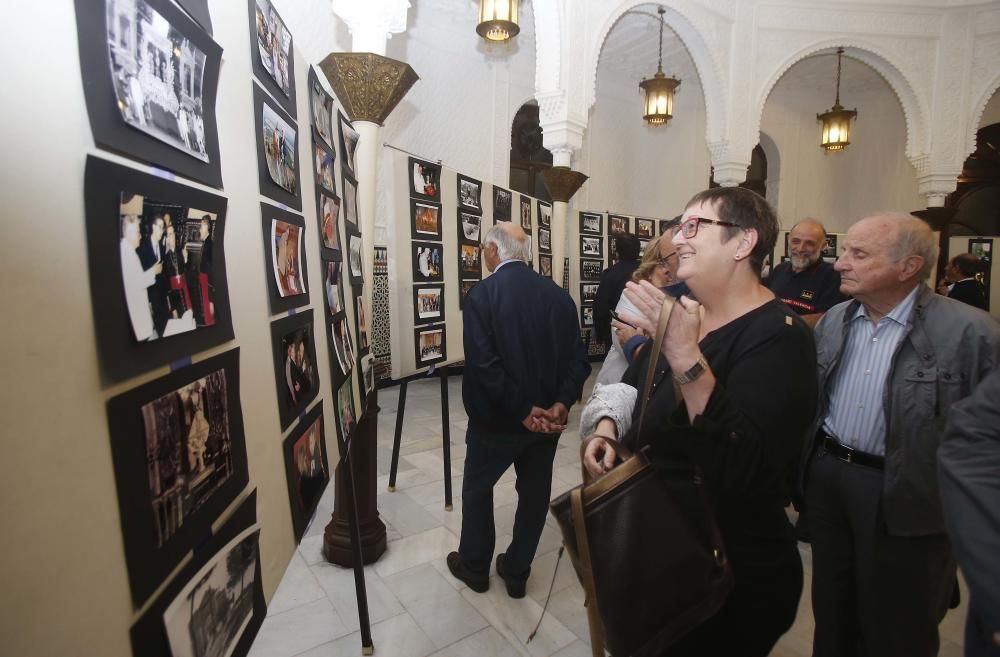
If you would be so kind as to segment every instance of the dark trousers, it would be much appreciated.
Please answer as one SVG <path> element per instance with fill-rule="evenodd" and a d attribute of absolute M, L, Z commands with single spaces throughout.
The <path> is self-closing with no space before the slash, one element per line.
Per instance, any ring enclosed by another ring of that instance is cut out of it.
<path fill-rule="evenodd" d="M 495 547 L 493 486 L 513 463 L 517 475 L 516 486 L 518 497 L 512 540 L 505 553 L 505 574 L 514 579 L 526 580 L 545 522 L 550 497 L 553 461 L 558 441 L 558 435 L 520 435 L 486 434 L 469 428 L 466 436 L 467 450 L 462 493 L 463 515 L 459 553 L 466 567 L 475 574 L 488 575 Z"/>
<path fill-rule="evenodd" d="M 806 495 L 813 559 L 812 595 L 815 626 L 813 657 L 935 657 L 939 647 L 938 625 L 947 610 L 956 571 L 955 561 L 945 534 L 914 537 L 888 535 L 880 508 L 884 471 L 841 461 L 821 449 L 810 465 Z"/>

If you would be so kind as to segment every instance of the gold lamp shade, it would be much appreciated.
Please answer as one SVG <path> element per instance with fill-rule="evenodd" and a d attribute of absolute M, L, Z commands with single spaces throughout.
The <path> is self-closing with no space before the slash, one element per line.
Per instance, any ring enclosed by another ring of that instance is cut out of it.
<path fill-rule="evenodd" d="M 851 122 L 857 115 L 857 110 L 846 110 L 838 103 L 825 113 L 817 115 L 817 119 L 821 122 L 821 147 L 828 152 L 834 152 L 844 150 L 846 146 L 850 144 L 850 134 Z"/>
<path fill-rule="evenodd" d="M 518 6 L 519 0 L 479 0 L 479 22 L 476 29 L 478 34 L 489 41 L 504 42 L 517 35 L 520 30 L 518 23 Z"/>
<path fill-rule="evenodd" d="M 674 91 L 681 84 L 679 79 L 666 77 L 661 68 L 651 79 L 644 79 L 639 85 L 645 94 L 644 113 L 643 117 L 651 126 L 662 125 L 672 118 L 673 110 Z"/>

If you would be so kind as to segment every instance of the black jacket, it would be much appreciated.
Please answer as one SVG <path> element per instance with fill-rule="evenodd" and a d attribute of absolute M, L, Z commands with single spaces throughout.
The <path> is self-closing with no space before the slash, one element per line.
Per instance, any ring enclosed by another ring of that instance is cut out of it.
<path fill-rule="evenodd" d="M 979 282 L 974 279 L 969 279 L 956 282 L 948 293 L 948 297 L 980 309 L 988 310 L 987 301 L 983 287 Z"/>
<path fill-rule="evenodd" d="M 566 292 L 518 260 L 503 265 L 499 270 L 472 288 L 463 307 L 465 364 L 463 382 L 463 402 L 469 418 L 470 429 L 494 433 L 529 433 L 521 423 L 533 406 L 547 408 L 560 401 L 568 408 L 579 399 L 585 381 L 591 370 L 580 334 L 576 305 Z"/>
<path fill-rule="evenodd" d="M 594 337 L 596 341 L 606 345 L 610 343 L 610 311 L 616 307 L 626 284 L 631 278 L 639 263 L 635 260 L 621 260 L 602 272 L 594 303 Z"/>

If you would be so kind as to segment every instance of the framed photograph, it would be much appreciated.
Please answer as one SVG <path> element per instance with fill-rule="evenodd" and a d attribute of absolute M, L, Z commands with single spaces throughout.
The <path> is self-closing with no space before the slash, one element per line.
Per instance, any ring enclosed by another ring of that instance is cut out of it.
<path fill-rule="evenodd" d="M 305 222 L 301 216 L 280 209 L 265 203 L 261 203 L 261 212 L 266 258 L 268 265 L 268 286 L 271 314 L 283 312 L 309 303 L 309 294 L 306 285 Z"/>
<path fill-rule="evenodd" d="M 609 214 L 608 218 L 609 226 L 608 230 L 610 235 L 619 234 L 631 233 L 630 224 L 630 218 L 627 216 Z"/>
<path fill-rule="evenodd" d="M 357 227 L 358 223 L 357 194 L 357 182 L 351 177 L 344 175 L 342 180 L 343 192 L 343 197 L 342 201 L 344 217 L 348 224 Z"/>
<path fill-rule="evenodd" d="M 362 244 L 362 238 L 360 234 L 351 228 L 347 233 L 348 243 L 348 257 L 349 271 L 351 283 L 356 285 L 363 283 Z"/>
<path fill-rule="evenodd" d="M 590 259 L 580 259 L 581 271 L 580 279 L 583 281 L 599 281 L 603 268 L 603 261 Z"/>
<path fill-rule="evenodd" d="M 531 232 L 532 220 L 531 211 L 532 205 L 531 198 L 524 195 L 520 195 L 520 217 L 521 227 L 527 232 Z"/>
<path fill-rule="evenodd" d="M 512 195 L 511 191 L 494 185 L 493 190 L 493 219 L 494 223 L 502 221 L 510 221 L 512 209 Z"/>
<path fill-rule="evenodd" d="M 294 117 L 296 113 L 296 102 L 292 36 L 286 25 L 269 0 L 249 0 L 250 10 L 251 56 L 253 73 L 258 80 L 281 105 L 285 112 Z"/>
<path fill-rule="evenodd" d="M 168 0 L 137 0 L 130 2 L 115 0 L 76 0 L 77 32 L 82 81 L 91 128 L 96 145 L 217 188 L 222 187 L 216 115 L 216 99 L 222 50 L 198 25 Z"/>
<path fill-rule="evenodd" d="M 551 225 L 552 209 L 551 204 L 538 200 L 537 202 L 538 210 L 538 222 L 540 227 L 549 229 Z"/>
<path fill-rule="evenodd" d="M 336 189 L 334 173 L 334 154 L 314 138 L 313 142 L 314 152 L 315 180 L 315 184 L 332 194 L 336 195 Z"/>
<path fill-rule="evenodd" d="M 617 243 L 617 235 L 610 235 L 608 240 L 609 248 L 609 260 L 612 264 L 618 262 Z"/>
<path fill-rule="evenodd" d="M 580 300 L 581 304 L 592 304 L 595 299 L 599 285 L 596 283 L 580 283 Z"/>
<path fill-rule="evenodd" d="M 346 318 L 346 315 L 341 315 L 339 318 L 335 319 L 331 327 L 332 341 L 334 345 L 334 349 L 338 364 L 343 375 L 347 375 L 353 368 L 355 359 L 354 354 L 353 342 Z"/>
<path fill-rule="evenodd" d="M 325 262 L 325 277 L 324 282 L 326 306 L 328 317 L 332 317 L 344 310 L 344 298 L 341 274 L 342 263 L 338 261 Z"/>
<path fill-rule="evenodd" d="M 592 328 L 594 324 L 593 310 L 594 312 L 593 306 L 581 306 L 580 308 L 581 328 Z"/>
<path fill-rule="evenodd" d="M 328 148 L 333 149 L 334 145 L 332 125 L 333 99 L 325 90 L 319 80 L 314 68 L 310 67 L 308 75 L 308 85 L 310 92 L 310 105 L 312 125 L 316 135 Z"/>
<path fill-rule="evenodd" d="M 340 433 L 344 442 L 349 443 L 353 431 L 356 424 L 357 417 L 354 400 L 353 385 L 353 377 L 347 377 L 338 389 L 336 401 L 336 412 Z"/>
<path fill-rule="evenodd" d="M 423 202 L 412 198 L 410 202 L 411 216 L 411 234 L 414 239 L 427 239 L 440 240 L 442 235 L 441 220 L 441 204 Z"/>
<path fill-rule="evenodd" d="M 340 225 L 341 198 L 328 193 L 323 188 L 317 188 L 317 211 L 319 223 L 322 258 L 326 260 L 340 260 L 342 256 L 339 225 Z"/>
<path fill-rule="evenodd" d="M 460 280 L 460 285 L 459 308 L 462 309 L 466 298 L 473 287 L 481 281 L 479 278 L 475 280 Z"/>
<path fill-rule="evenodd" d="M 413 286 L 413 293 L 414 325 L 419 325 L 442 321 L 444 317 L 445 288 L 443 284 L 422 284 Z M 462 281 L 462 283 L 470 282 L 474 283 L 479 281 Z"/>
<path fill-rule="evenodd" d="M 258 84 L 252 82 L 254 103 L 259 181 L 261 194 L 296 210 L 301 210 L 301 200 L 297 154 L 297 130 L 293 121 L 264 91 Z"/>
<path fill-rule="evenodd" d="M 444 324 L 427 327 L 414 328 L 416 364 L 418 368 L 446 360 L 446 328 Z"/>
<path fill-rule="evenodd" d="M 465 277 L 480 276 L 482 272 L 481 259 L 481 247 L 477 245 L 460 244 L 460 275 Z"/>
<path fill-rule="evenodd" d="M 413 281 L 417 283 L 428 282 L 443 282 L 443 246 L 438 243 L 412 241 L 411 248 Z"/>
<path fill-rule="evenodd" d="M 317 505 L 330 479 L 323 420 L 323 404 L 317 402 L 283 442 L 283 448 L 294 535 L 296 542 L 300 541 L 315 511 Z"/>
<path fill-rule="evenodd" d="M 586 234 L 601 235 L 602 233 L 603 215 L 594 213 L 580 212 L 580 234 Z"/>
<path fill-rule="evenodd" d="M 645 254 L 646 249 L 648 244 L 649 244 L 650 240 L 639 240 L 640 249 L 639 250 L 639 258 L 641 259 Z"/>
<path fill-rule="evenodd" d="M 203 545 L 198 545 L 189 563 L 182 568 L 132 626 L 130 636 L 133 654 L 145 657 L 211 656 L 218 657 L 238 657 L 247 655 L 266 614 L 266 605 L 263 592 L 259 551 L 259 527 L 256 523 L 256 491 L 252 491 L 216 532 L 198 538 L 207 538 Z"/>
<path fill-rule="evenodd" d="M 968 240 L 968 252 L 974 255 L 980 259 L 980 269 L 975 278 L 983 285 L 986 301 L 986 310 L 989 311 L 990 306 L 992 268 L 992 252 L 993 240 L 986 238 L 974 238 Z"/>
<path fill-rule="evenodd" d="M 363 296 L 356 296 L 356 314 L 358 342 L 358 349 L 359 353 L 364 353 L 370 348 L 368 324 L 368 319 L 363 300 Z"/>
<path fill-rule="evenodd" d="M 318 393 L 320 385 L 316 360 L 312 310 L 310 309 L 277 320 L 271 323 L 271 332 L 280 423 L 282 430 L 286 429 L 308 406 Z"/>
<path fill-rule="evenodd" d="M 580 240 L 580 253 L 582 257 L 603 258 L 603 237 L 593 237 L 581 235 Z"/>
<path fill-rule="evenodd" d="M 550 230 L 546 228 L 539 228 L 538 235 L 538 247 L 541 252 L 550 252 L 551 248 L 551 239 Z"/>
<path fill-rule="evenodd" d="M 227 202 L 225 198 L 88 155 L 85 173 L 85 213 L 91 296 L 98 350 L 103 376 L 109 381 L 120 381 L 233 339 L 224 251 L 224 233 Z"/>
<path fill-rule="evenodd" d="M 356 165 L 355 158 L 360 135 L 353 127 L 352 123 L 338 109 L 338 120 L 340 144 L 340 153 L 342 172 L 349 175 L 353 178 L 356 174 Z"/>
<path fill-rule="evenodd" d="M 636 235 L 641 239 L 652 239 L 655 235 L 656 224 L 655 220 L 636 218 Z"/>
<path fill-rule="evenodd" d="M 441 165 L 410 157 L 409 163 L 411 190 L 411 196 L 428 201 L 441 202 L 440 189 Z"/>
<path fill-rule="evenodd" d="M 183 368 L 110 399 L 107 406 L 113 460 L 130 588 L 134 605 L 139 608 L 185 556 L 210 530 L 212 524 L 248 483 L 247 459 L 239 391 L 239 349 L 234 349 Z"/>
<path fill-rule="evenodd" d="M 835 261 L 837 257 L 838 236 L 834 234 L 825 234 L 824 244 L 821 253 L 821 257 L 828 262 Z"/>
<path fill-rule="evenodd" d="M 360 366 L 362 371 L 363 388 L 366 397 L 374 389 L 375 383 L 375 356 L 368 354 L 361 358 Z"/>
<path fill-rule="evenodd" d="M 552 256 L 547 254 L 539 254 L 538 261 L 539 259 L 539 275 L 552 279 Z"/>
<path fill-rule="evenodd" d="M 479 244 L 481 233 L 481 223 L 482 219 L 481 215 L 465 212 L 460 210 L 459 215 L 461 231 L 460 238 L 462 240 Z"/>
<path fill-rule="evenodd" d="M 461 174 L 457 174 L 458 192 L 458 208 L 477 213 L 482 213 L 481 193 L 482 182 L 478 180 L 465 176 Z"/>

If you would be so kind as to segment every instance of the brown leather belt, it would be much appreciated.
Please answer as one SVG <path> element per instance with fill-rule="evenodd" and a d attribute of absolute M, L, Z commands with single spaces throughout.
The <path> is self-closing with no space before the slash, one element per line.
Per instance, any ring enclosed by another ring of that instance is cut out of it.
<path fill-rule="evenodd" d="M 884 470 L 885 465 L 885 461 L 884 457 L 860 451 L 848 446 L 844 445 L 833 438 L 820 431 L 821 443 L 826 452 L 844 462 L 882 470 Z"/>

